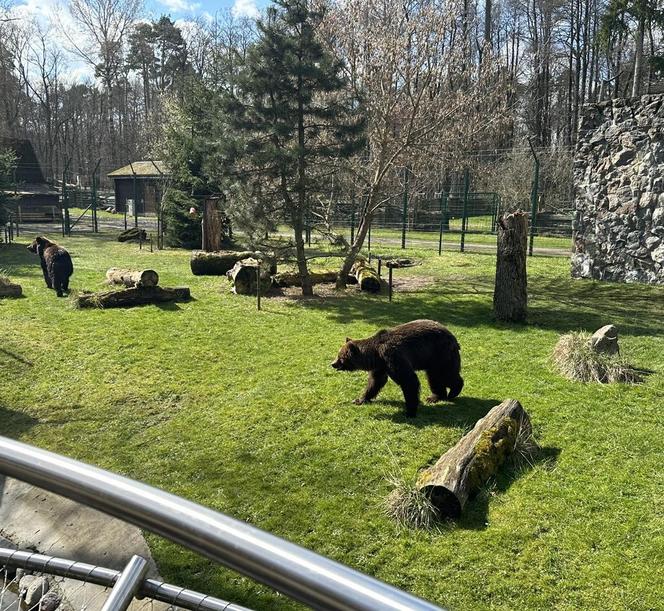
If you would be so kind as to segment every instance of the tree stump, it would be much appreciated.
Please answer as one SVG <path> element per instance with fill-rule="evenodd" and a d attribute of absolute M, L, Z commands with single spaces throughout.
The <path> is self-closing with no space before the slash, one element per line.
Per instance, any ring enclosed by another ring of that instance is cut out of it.
<path fill-rule="evenodd" d="M 422 471 L 418 476 L 417 488 L 427 495 L 443 517 L 455 518 L 459 517 L 467 501 L 499 468 L 513 451 L 520 435 L 530 436 L 532 432 L 530 418 L 517 400 L 508 399 L 490 410 L 486 416 L 478 421 L 473 429 L 462 438 L 454 447 L 449 450 L 432 466 Z"/>
<path fill-rule="evenodd" d="M 528 234 L 527 217 L 521 210 L 510 214 L 504 215 L 498 220 L 497 257 L 494 295 L 493 300 L 494 313 L 497 320 L 513 322 L 524 322 L 527 315 L 527 285 L 526 262 L 527 234 Z"/>
<path fill-rule="evenodd" d="M 209 198 L 204 201 L 203 207 L 202 230 L 202 250 L 208 252 L 212 252 L 221 250 L 222 243 L 226 236 L 224 234 L 224 227 L 220 210 L 218 208 L 218 198 Z"/>
<path fill-rule="evenodd" d="M 260 291 L 261 295 L 265 294 L 272 286 L 272 279 L 270 269 L 263 266 L 262 262 L 254 258 L 248 258 L 237 262 L 233 268 L 227 272 L 227 276 L 232 282 L 232 290 L 235 294 L 242 295 L 257 295 L 257 269 L 260 263 Z"/>
<path fill-rule="evenodd" d="M 377 271 L 372 267 L 363 258 L 358 258 L 353 265 L 351 269 L 350 275 L 356 278 L 361 290 L 373 293 L 376 293 L 380 292 L 381 284 Z"/>
<path fill-rule="evenodd" d="M 186 287 L 168 288 L 154 286 L 150 287 L 134 287 L 121 290 L 98 293 L 83 293 L 77 296 L 74 300 L 75 305 L 80 308 L 100 308 L 129 307 L 138 305 L 168 302 L 186 301 L 191 298 L 190 289 Z"/>
<path fill-rule="evenodd" d="M 276 260 L 263 253 L 250 251 L 218 251 L 214 252 L 194 251 L 193 250 L 190 261 L 191 270 L 194 275 L 202 275 L 223 276 L 234 267 L 237 262 L 247 258 L 253 258 L 261 260 L 264 267 L 269 270 L 272 274 L 276 273 Z"/>
<path fill-rule="evenodd" d="M 3 278 L 0 278 L 0 298 L 5 297 L 20 297 L 22 294 L 22 289 L 21 285 L 13 283 L 7 279 Z"/>
<path fill-rule="evenodd" d="M 123 285 L 127 287 L 150 287 L 158 285 L 159 277 L 156 271 L 152 270 L 142 270 L 138 271 L 118 268 L 110 268 L 106 274 L 106 280 L 109 285 Z"/>

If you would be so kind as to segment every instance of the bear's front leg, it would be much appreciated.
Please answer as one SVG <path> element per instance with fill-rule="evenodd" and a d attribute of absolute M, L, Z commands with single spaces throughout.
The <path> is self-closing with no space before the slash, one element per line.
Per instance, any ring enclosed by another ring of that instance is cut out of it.
<path fill-rule="evenodd" d="M 388 378 L 387 372 L 384 370 L 375 370 L 369 372 L 368 382 L 363 396 L 353 401 L 357 406 L 369 402 L 376 397 L 387 382 Z"/>
<path fill-rule="evenodd" d="M 45 282 L 46 282 L 47 288 L 52 289 L 53 287 L 48 269 L 43 257 L 41 257 L 41 265 L 44 278 Z"/>

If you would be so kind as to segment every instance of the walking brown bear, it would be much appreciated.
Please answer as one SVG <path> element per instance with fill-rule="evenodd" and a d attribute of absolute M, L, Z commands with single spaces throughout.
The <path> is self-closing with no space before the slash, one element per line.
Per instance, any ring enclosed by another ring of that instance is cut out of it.
<path fill-rule="evenodd" d="M 357 405 L 369 402 L 376 397 L 390 376 L 401 388 L 404 395 L 407 416 L 415 417 L 419 403 L 419 380 L 415 371 L 425 370 L 432 393 L 427 399 L 429 403 L 456 398 L 462 390 L 464 382 L 460 374 L 461 367 L 460 346 L 452 333 L 442 325 L 432 320 L 415 320 L 387 330 L 380 330 L 372 337 L 361 340 L 346 339 L 346 344 L 340 349 L 337 359 L 331 364 L 333 368 L 343 371 L 369 370 L 368 382 L 363 395 L 354 401 Z"/>
<path fill-rule="evenodd" d="M 58 297 L 62 297 L 64 292 L 68 291 L 69 279 L 73 272 L 73 266 L 71 258 L 68 252 L 63 248 L 45 238 L 40 236 L 35 238 L 32 244 L 28 246 L 28 250 L 39 255 L 42 269 L 45 281 L 48 288 L 56 290 Z"/>

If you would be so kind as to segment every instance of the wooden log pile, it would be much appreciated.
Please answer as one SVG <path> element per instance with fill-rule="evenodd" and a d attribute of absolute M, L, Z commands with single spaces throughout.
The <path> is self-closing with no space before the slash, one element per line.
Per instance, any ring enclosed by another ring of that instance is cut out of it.
<path fill-rule="evenodd" d="M 529 438 L 532 433 L 530 418 L 517 400 L 508 399 L 490 410 L 486 416 L 478 421 L 473 429 L 462 438 L 454 447 L 449 450 L 432 466 L 422 471 L 417 479 L 417 488 L 426 494 L 438 510 L 441 517 L 455 518 L 459 517 L 468 499 L 493 475 L 514 451 L 518 441 Z"/>
<path fill-rule="evenodd" d="M 158 286 L 158 274 L 153 270 L 132 270 L 112 268 L 107 271 L 106 277 L 109 284 L 121 285 L 128 288 L 95 293 L 91 292 L 81 293 L 74 297 L 74 304 L 80 308 L 99 308 L 130 307 L 139 305 L 169 302 L 180 302 L 189 300 L 191 296 L 189 287 L 179 287 L 171 288 Z"/>
<path fill-rule="evenodd" d="M 191 256 L 190 263 L 191 270 L 194 275 L 203 275 L 222 276 L 227 274 L 238 262 L 248 258 L 252 258 L 261 260 L 263 265 L 273 274 L 276 273 L 276 260 L 264 253 L 249 251 L 217 251 L 213 252 L 197 251 L 193 251 Z"/>

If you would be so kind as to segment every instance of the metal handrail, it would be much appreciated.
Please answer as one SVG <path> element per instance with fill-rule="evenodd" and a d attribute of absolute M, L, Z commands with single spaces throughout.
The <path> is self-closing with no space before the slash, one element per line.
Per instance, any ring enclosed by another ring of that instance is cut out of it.
<path fill-rule="evenodd" d="M 310 606 L 320 609 L 431 611 L 439 607 L 369 576 L 233 518 L 134 480 L 0 436 L 0 473 L 64 496 L 169 539 L 250 577 Z"/>

